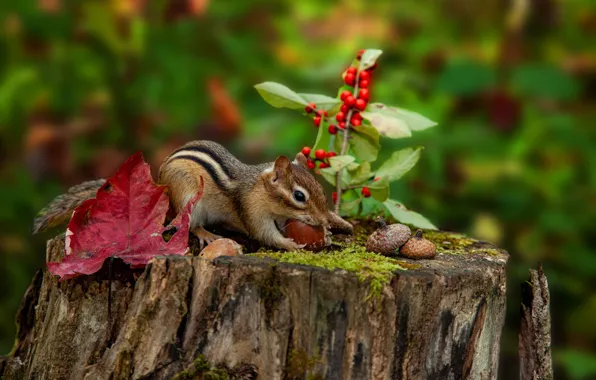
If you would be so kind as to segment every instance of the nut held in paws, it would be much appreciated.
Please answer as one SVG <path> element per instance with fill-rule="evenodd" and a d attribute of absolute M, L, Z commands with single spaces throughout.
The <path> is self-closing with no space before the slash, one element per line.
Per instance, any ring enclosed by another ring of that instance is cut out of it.
<path fill-rule="evenodd" d="M 298 245 L 306 244 L 305 249 L 313 251 L 320 251 L 326 246 L 325 229 L 321 226 L 313 226 L 297 220 L 290 220 L 286 225 L 284 229 L 284 236 L 294 240 Z"/>

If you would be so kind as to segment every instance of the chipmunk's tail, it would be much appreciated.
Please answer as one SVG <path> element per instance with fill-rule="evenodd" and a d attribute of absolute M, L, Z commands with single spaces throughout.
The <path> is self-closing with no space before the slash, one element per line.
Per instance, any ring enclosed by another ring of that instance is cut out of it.
<path fill-rule="evenodd" d="M 85 201 L 95 197 L 98 189 L 105 183 L 105 178 L 100 180 L 88 181 L 70 188 L 68 192 L 57 197 L 48 205 L 39 212 L 34 221 L 33 233 L 35 234 L 46 230 L 49 228 L 58 226 L 67 223 L 72 216 L 75 209 Z"/>

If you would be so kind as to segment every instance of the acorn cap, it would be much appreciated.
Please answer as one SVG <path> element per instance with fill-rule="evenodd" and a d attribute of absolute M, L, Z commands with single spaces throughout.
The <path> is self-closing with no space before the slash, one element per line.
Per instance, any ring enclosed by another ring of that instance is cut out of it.
<path fill-rule="evenodd" d="M 223 256 L 235 256 L 243 254 L 243 250 L 242 246 L 233 240 L 225 238 L 221 238 L 209 243 L 200 253 L 200 257 L 206 259 L 212 260 L 218 257 Z"/>
<path fill-rule="evenodd" d="M 435 244 L 428 240 L 422 237 L 422 230 L 417 230 L 415 235 L 410 238 L 400 249 L 400 254 L 406 258 L 415 259 L 433 259 L 436 255 L 436 248 Z"/>
<path fill-rule="evenodd" d="M 395 224 L 387 225 L 382 217 L 378 217 L 377 220 L 381 226 L 381 227 L 372 233 L 369 237 L 367 241 L 366 247 L 368 251 L 378 253 L 385 255 L 396 255 L 399 248 L 409 240 L 411 233 L 410 228 L 405 225 L 399 223 Z"/>

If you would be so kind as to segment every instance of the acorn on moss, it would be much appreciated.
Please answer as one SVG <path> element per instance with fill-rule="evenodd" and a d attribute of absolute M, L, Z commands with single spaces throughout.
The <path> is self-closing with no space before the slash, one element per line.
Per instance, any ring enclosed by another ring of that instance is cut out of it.
<path fill-rule="evenodd" d="M 423 234 L 422 230 L 418 229 L 414 235 L 400 248 L 400 254 L 406 258 L 415 259 L 433 259 L 436 255 L 436 248 L 435 244 L 428 240 L 423 238 Z"/>
<path fill-rule="evenodd" d="M 383 218 L 379 216 L 375 220 L 380 224 L 380 228 L 373 232 L 369 237 L 367 241 L 366 248 L 368 251 L 382 254 L 387 256 L 396 255 L 399 248 L 409 240 L 411 233 L 410 228 L 402 224 L 394 224 L 388 225 Z"/>

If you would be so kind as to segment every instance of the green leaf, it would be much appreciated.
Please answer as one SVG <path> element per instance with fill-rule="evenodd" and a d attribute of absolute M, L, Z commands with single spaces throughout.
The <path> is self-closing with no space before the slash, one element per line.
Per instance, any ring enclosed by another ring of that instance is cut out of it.
<path fill-rule="evenodd" d="M 355 157 L 348 155 L 343 155 L 345 156 L 340 156 L 330 157 L 329 159 L 329 163 L 332 169 L 334 169 L 336 173 L 337 172 L 346 167 L 351 163 L 355 161 Z"/>
<path fill-rule="evenodd" d="M 360 166 L 360 164 L 359 164 L 355 162 L 348 164 L 346 167 L 348 171 L 352 172 L 359 168 Z"/>
<path fill-rule="evenodd" d="M 362 201 L 363 200 L 359 197 L 357 198 L 352 200 L 346 201 L 342 200 L 340 204 L 340 213 L 344 215 L 351 215 L 355 213 L 356 213 L 358 207 Z"/>
<path fill-rule="evenodd" d="M 382 53 L 382 50 L 374 49 L 367 49 L 362 54 L 358 71 L 365 70 L 373 66 L 378 58 Z"/>
<path fill-rule="evenodd" d="M 579 91 L 579 85 L 575 79 L 556 66 L 545 64 L 526 64 L 515 69 L 512 76 L 513 85 L 516 90 L 523 95 L 544 98 L 549 98 L 557 100 L 569 100 L 575 98 Z"/>
<path fill-rule="evenodd" d="M 370 163 L 365 161 L 353 170 L 347 169 L 351 171 L 352 180 L 349 185 L 357 185 L 362 183 L 370 179 L 373 174 L 371 171 L 371 167 Z"/>
<path fill-rule="evenodd" d="M 390 181 L 394 181 L 399 179 L 411 169 L 415 166 L 421 155 L 422 147 L 415 148 L 417 149 L 408 148 L 397 151 L 392 154 L 390 158 L 386 160 L 376 172 L 377 177 L 386 178 Z"/>
<path fill-rule="evenodd" d="M 331 168 L 320 169 L 320 173 L 327 182 L 334 186 L 336 186 L 336 172 Z"/>
<path fill-rule="evenodd" d="M 438 77 L 436 85 L 436 89 L 450 94 L 459 96 L 474 95 L 479 93 L 493 86 L 496 82 L 496 72 L 490 67 L 481 63 L 472 61 L 460 61 L 448 64 L 442 73 Z"/>
<path fill-rule="evenodd" d="M 389 181 L 385 178 L 381 178 L 380 180 L 371 182 L 367 187 L 370 189 L 372 197 L 379 202 L 383 202 L 387 200 L 389 195 Z"/>
<path fill-rule="evenodd" d="M 336 177 L 337 171 L 330 167 L 322 169 L 320 169 L 320 172 L 323 177 L 331 184 L 335 186 L 336 184 Z M 351 180 L 351 177 L 347 171 L 341 171 L 340 183 L 342 187 L 347 187 Z"/>
<path fill-rule="evenodd" d="M 264 82 L 254 86 L 266 102 L 277 108 L 302 109 L 309 103 L 298 94 L 287 87 L 281 84 L 273 82 Z"/>
<path fill-rule="evenodd" d="M 327 150 L 329 146 L 331 139 L 331 135 L 329 134 L 327 129 L 324 120 L 321 120 L 321 124 L 318 129 L 317 137 L 312 149 L 314 151 L 321 149 Z"/>
<path fill-rule="evenodd" d="M 384 136 L 395 139 L 409 137 L 412 135 L 411 131 L 420 131 L 437 125 L 438 124 L 417 113 L 396 107 L 390 107 L 380 103 L 370 103 L 365 112 L 361 112 L 361 116 L 368 121 Z"/>
<path fill-rule="evenodd" d="M 400 202 L 393 200 L 386 200 L 383 204 L 390 213 L 395 218 L 402 223 L 414 225 L 415 227 L 427 229 L 438 229 L 430 221 L 420 214 L 410 210 L 406 209 Z"/>
<path fill-rule="evenodd" d="M 334 146 L 335 151 L 339 154 L 341 153 L 344 137 L 338 134 L 335 139 Z M 346 148 L 346 152 L 343 153 L 347 153 L 348 148 L 347 150 Z M 348 147 L 349 149 L 349 144 Z"/>
<path fill-rule="evenodd" d="M 365 125 L 361 125 L 352 130 L 349 143 L 353 153 L 359 159 L 363 161 L 375 161 L 377 157 L 380 147 L 379 140 L 380 136 L 378 130 L 373 127 Z"/>
<path fill-rule="evenodd" d="M 342 103 L 339 99 L 323 95 L 315 94 L 304 94 L 300 93 L 299 96 L 305 100 L 307 104 L 310 103 L 315 103 L 318 110 L 323 110 L 327 111 L 331 114 L 337 113 L 341 107 Z"/>

